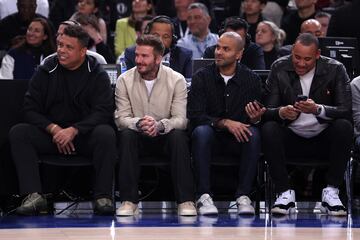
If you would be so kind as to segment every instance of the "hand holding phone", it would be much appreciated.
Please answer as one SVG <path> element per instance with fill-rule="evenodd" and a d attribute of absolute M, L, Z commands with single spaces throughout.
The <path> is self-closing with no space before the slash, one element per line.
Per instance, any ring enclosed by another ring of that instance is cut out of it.
<path fill-rule="evenodd" d="M 296 102 L 302 101 L 306 101 L 308 98 L 308 96 L 304 95 L 297 95 Z"/>

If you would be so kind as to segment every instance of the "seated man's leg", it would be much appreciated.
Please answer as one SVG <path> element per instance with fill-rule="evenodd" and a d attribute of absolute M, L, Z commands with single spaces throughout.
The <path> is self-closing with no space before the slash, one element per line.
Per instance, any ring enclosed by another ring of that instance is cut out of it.
<path fill-rule="evenodd" d="M 118 132 L 119 168 L 118 173 L 119 183 L 120 200 L 122 201 L 122 205 L 116 210 L 116 215 L 122 216 L 126 216 L 133 215 L 139 213 L 137 204 L 139 196 L 138 195 L 139 165 L 139 133 L 133 130 L 125 129 Z"/>
<path fill-rule="evenodd" d="M 94 196 L 95 200 L 95 213 L 102 214 L 112 214 L 114 210 L 112 200 L 111 201 L 112 193 L 112 189 L 114 174 L 114 168 L 116 163 L 117 157 L 116 139 L 116 135 L 114 129 L 109 125 L 97 125 L 91 133 L 88 140 L 94 166 L 95 172 Z"/>
<path fill-rule="evenodd" d="M 23 202 L 21 206 L 17 209 L 17 214 L 32 215 L 46 212 L 47 208 L 46 199 L 41 196 L 42 190 L 39 170 L 38 161 L 39 161 L 38 154 L 42 153 L 47 154 L 53 154 L 58 153 L 57 147 L 52 141 L 52 136 L 43 130 L 40 129 L 35 126 L 28 124 L 17 124 L 10 130 L 9 134 L 12 156 L 17 172 L 20 194 L 29 194 Z"/>
<path fill-rule="evenodd" d="M 210 214 L 217 214 L 218 212 L 217 208 L 213 203 L 211 196 L 210 175 L 210 165 L 212 157 L 212 152 L 214 140 L 214 130 L 211 126 L 207 125 L 202 125 L 195 128 L 192 133 L 192 137 L 191 141 L 192 145 L 192 156 L 194 163 L 195 167 L 196 191 L 197 205 L 199 212 L 199 214 L 203 215 Z"/>
<path fill-rule="evenodd" d="M 322 211 L 330 214 L 331 215 L 346 215 L 346 210 L 340 200 L 338 195 L 339 193 L 339 187 L 343 181 L 345 169 L 348 161 L 349 161 L 353 137 L 353 131 L 352 124 L 348 120 L 342 119 L 335 120 L 325 131 L 328 132 L 324 134 L 323 138 L 329 141 L 330 139 L 330 145 L 325 149 L 329 149 L 330 165 L 326 178 L 328 186 L 323 189 L 322 196 Z"/>
<path fill-rule="evenodd" d="M 255 211 L 251 204 L 251 201 L 249 197 L 253 187 L 253 183 L 257 173 L 257 165 L 259 160 L 261 148 L 261 144 L 260 131 L 257 127 L 249 127 L 252 134 L 249 142 L 241 143 L 241 155 L 239 169 L 238 182 L 237 190 L 235 195 L 237 200 L 238 210 L 238 214 L 254 214 Z"/>
<path fill-rule="evenodd" d="M 174 129 L 166 135 L 165 134 L 166 140 L 166 151 L 170 155 L 171 163 L 171 169 L 172 177 L 174 185 L 174 190 L 177 201 L 179 203 L 178 210 L 179 215 L 196 215 L 196 210 L 193 204 L 195 188 L 194 185 L 194 178 L 191 163 L 190 153 L 189 148 L 189 138 L 186 131 Z"/>
<path fill-rule="evenodd" d="M 272 213 L 279 214 L 289 214 L 295 210 L 295 192 L 292 190 L 290 190 L 290 186 L 288 180 L 288 173 L 286 167 L 285 151 L 284 146 L 288 130 L 275 121 L 270 121 L 265 123 L 262 127 L 262 147 L 265 159 L 269 165 L 270 175 L 275 186 L 275 191 L 278 196 L 272 209 Z"/>

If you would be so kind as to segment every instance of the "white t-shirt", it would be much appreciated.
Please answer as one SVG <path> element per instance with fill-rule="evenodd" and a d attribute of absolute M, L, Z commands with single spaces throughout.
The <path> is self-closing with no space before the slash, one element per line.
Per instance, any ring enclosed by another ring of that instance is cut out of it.
<path fill-rule="evenodd" d="M 309 138 L 313 137 L 317 135 L 325 129 L 328 125 L 329 124 L 320 124 L 314 114 L 300 113 L 299 117 L 289 125 L 289 128 L 296 134 L 300 136 L 305 138 Z M 314 75 L 315 75 L 315 68 L 313 68 L 313 69 L 304 75 L 303 76 L 299 76 L 302 89 L 303 95 L 309 96 L 310 90 Z M 324 109 L 322 109 L 322 115 L 324 115 Z"/>
<path fill-rule="evenodd" d="M 148 94 L 149 97 L 150 95 L 152 90 L 155 82 L 155 78 L 154 80 L 144 80 L 144 82 L 146 86 Z"/>
<path fill-rule="evenodd" d="M 228 82 L 235 74 L 228 76 L 224 75 L 220 73 L 220 74 L 223 78 L 225 83 L 226 86 Z"/>

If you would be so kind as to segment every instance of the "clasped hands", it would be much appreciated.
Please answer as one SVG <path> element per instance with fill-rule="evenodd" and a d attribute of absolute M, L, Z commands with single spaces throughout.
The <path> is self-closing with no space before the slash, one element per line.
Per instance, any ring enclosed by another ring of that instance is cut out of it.
<path fill-rule="evenodd" d="M 163 124 L 159 121 L 156 121 L 153 117 L 149 116 L 146 115 L 137 122 L 136 126 L 139 131 L 140 132 L 145 135 L 151 137 L 155 137 L 159 135 L 160 133 L 164 128 Z"/>
<path fill-rule="evenodd" d="M 56 145 L 58 149 L 59 153 L 66 154 L 74 154 L 76 151 L 73 141 L 75 137 L 78 133 L 78 131 L 75 127 L 62 128 L 56 124 L 50 124 L 47 128 L 47 129 L 52 136 L 53 137 L 53 141 Z"/>

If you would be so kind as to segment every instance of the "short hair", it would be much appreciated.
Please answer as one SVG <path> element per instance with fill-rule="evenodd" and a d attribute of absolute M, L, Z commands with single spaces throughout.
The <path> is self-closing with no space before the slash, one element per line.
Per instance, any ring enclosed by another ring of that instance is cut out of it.
<path fill-rule="evenodd" d="M 153 47 L 153 49 L 154 53 L 155 53 L 162 56 L 164 53 L 165 49 L 164 45 L 158 36 L 144 34 L 137 38 L 136 43 L 137 46 L 149 46 Z"/>
<path fill-rule="evenodd" d="M 314 44 L 318 50 L 319 46 L 319 42 L 317 37 L 310 33 L 302 33 L 296 38 L 295 43 L 297 43 L 298 42 L 305 46 L 310 46 Z"/>
<path fill-rule="evenodd" d="M 188 10 L 196 9 L 200 9 L 202 12 L 208 16 L 210 16 L 208 8 L 203 3 L 195 2 L 197 3 L 193 3 L 189 5 Z"/>
<path fill-rule="evenodd" d="M 285 31 L 280 28 L 274 23 L 270 21 L 263 21 L 259 23 L 261 23 L 266 24 L 270 29 L 272 33 L 275 37 L 275 41 L 274 46 L 278 48 L 281 47 L 286 37 L 286 35 Z"/>
<path fill-rule="evenodd" d="M 237 44 L 236 45 L 238 48 L 238 50 L 242 50 L 243 49 L 245 45 L 245 41 L 244 40 L 238 33 L 234 32 L 229 31 L 231 32 L 226 32 L 221 35 L 221 37 L 227 37 L 231 38 L 235 40 Z"/>
<path fill-rule="evenodd" d="M 220 35 L 224 32 L 229 28 L 235 31 L 243 29 L 247 32 L 249 27 L 248 23 L 242 18 L 236 16 L 232 16 L 225 19 L 222 24 L 220 32 L 221 31 L 222 31 Z"/>
<path fill-rule="evenodd" d="M 321 12 L 316 13 L 316 15 L 314 17 L 315 19 L 318 18 L 326 17 L 330 19 L 331 18 L 331 14 L 330 13 L 319 11 Z"/>
<path fill-rule="evenodd" d="M 98 19 L 95 15 L 91 14 L 89 15 L 78 12 L 77 12 L 73 14 L 73 15 L 70 19 L 76 22 L 77 22 L 82 26 L 90 25 L 91 26 L 96 30 L 100 32 L 99 24 L 98 23 Z"/>
<path fill-rule="evenodd" d="M 258 1 L 262 4 L 267 4 L 267 0 L 260 0 Z"/>
<path fill-rule="evenodd" d="M 74 25 L 69 25 L 64 29 L 64 33 L 62 34 L 66 35 L 70 37 L 77 38 L 80 43 L 82 47 L 87 47 L 89 42 L 90 37 L 89 36 L 87 32 L 80 26 Z"/>
<path fill-rule="evenodd" d="M 81 26 L 81 24 L 74 20 L 69 19 L 69 20 L 64 21 L 59 24 L 62 25 L 66 25 L 67 26 L 72 25 L 76 25 Z"/>
<path fill-rule="evenodd" d="M 170 17 L 164 15 L 160 15 L 151 19 L 149 23 L 148 21 L 146 28 L 145 26 L 144 34 L 150 34 L 150 33 L 152 29 L 154 24 L 157 23 L 161 23 L 170 25 L 171 27 L 172 34 L 174 34 L 175 33 L 174 24 L 171 19 Z"/>

